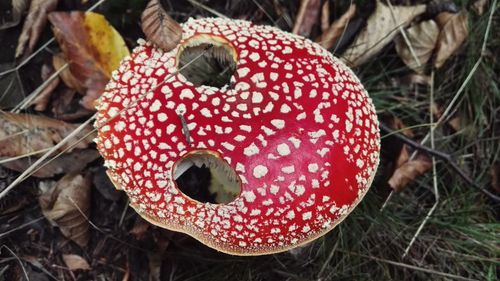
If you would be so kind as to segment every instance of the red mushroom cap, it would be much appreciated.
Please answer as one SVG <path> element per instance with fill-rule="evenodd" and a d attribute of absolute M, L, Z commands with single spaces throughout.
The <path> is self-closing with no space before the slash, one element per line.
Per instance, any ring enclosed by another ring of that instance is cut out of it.
<path fill-rule="evenodd" d="M 320 46 L 304 38 L 267 26 L 258 26 L 246 21 L 219 19 L 190 19 L 183 27 L 183 38 L 179 46 L 166 53 L 143 41 L 117 70 L 100 100 L 96 125 L 99 129 L 97 145 L 105 160 L 109 176 L 117 188 L 122 189 L 129 195 L 132 207 L 142 216 L 155 225 L 189 234 L 209 246 L 223 252 L 239 255 L 258 255 L 285 251 L 324 235 L 345 218 L 367 193 L 379 161 L 380 137 L 375 109 L 367 93 L 351 70 Z M 182 193 L 174 180 L 174 169 L 184 158 L 201 153 L 208 154 L 221 159 L 234 169 L 241 183 L 241 192 L 234 201 L 224 204 L 202 203 Z M 201 42 L 225 47 L 236 61 L 236 70 L 231 78 L 233 87 L 196 86 L 178 72 L 178 57 L 183 48 Z M 180 114 L 185 118 L 185 124 L 189 128 L 190 144 L 186 139 Z"/>

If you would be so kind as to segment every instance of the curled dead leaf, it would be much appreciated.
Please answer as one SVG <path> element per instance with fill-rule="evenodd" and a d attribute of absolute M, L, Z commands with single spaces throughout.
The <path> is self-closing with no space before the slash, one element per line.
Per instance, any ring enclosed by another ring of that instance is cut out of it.
<path fill-rule="evenodd" d="M 47 107 L 51 97 L 52 93 L 55 89 L 59 85 L 60 81 L 59 76 L 52 80 L 35 99 L 30 104 L 35 105 L 34 109 L 37 111 L 44 111 Z M 41 71 L 41 77 L 44 81 L 48 80 L 51 75 L 55 72 L 53 66 L 44 64 Z"/>
<path fill-rule="evenodd" d="M 159 0 L 150 0 L 150 1 L 141 15 L 141 26 L 143 31 L 146 36 L 147 40 L 152 42 L 165 51 L 169 51 L 177 46 L 182 38 L 182 27 L 166 13 Z"/>
<path fill-rule="evenodd" d="M 64 57 L 63 53 L 59 53 L 54 55 L 52 59 L 53 67 L 54 67 L 56 71 L 61 71 L 59 74 L 60 80 L 61 78 L 64 83 L 64 84 L 70 88 L 75 90 L 80 93 L 85 93 L 85 89 L 78 79 L 74 77 L 72 73 L 69 68 L 66 67 L 68 63 Z M 61 68 L 66 68 L 64 69 Z"/>
<path fill-rule="evenodd" d="M 313 27 L 316 23 L 318 19 L 319 14 L 321 7 L 321 0 L 301 0 L 300 6 L 292 32 L 293 33 L 306 37 L 309 36 Z"/>
<path fill-rule="evenodd" d="M 322 33 L 320 37 L 315 40 L 322 46 L 327 49 L 329 49 L 333 47 L 337 40 L 343 33 L 346 27 L 350 20 L 354 17 L 356 11 L 356 7 L 353 3 L 348 9 L 345 13 L 330 26 L 326 31 Z"/>
<path fill-rule="evenodd" d="M 47 149 L 52 147 L 74 131 L 80 124 L 72 124 L 42 116 L 12 113 L 0 111 L 0 157 L 12 157 L 19 156 Z M 80 132 L 58 151 L 58 153 L 69 148 L 68 152 L 76 148 L 82 149 L 87 147 L 92 141 L 94 135 L 85 136 L 94 129 L 90 125 Z M 81 138 L 84 138 L 81 142 L 76 142 Z M 72 144 L 76 144 L 75 146 L 70 148 Z"/>
<path fill-rule="evenodd" d="M 459 49 L 468 36 L 468 16 L 467 11 L 463 10 L 458 13 L 454 14 L 446 12 L 441 13 L 436 17 L 436 21 L 441 30 L 438 39 L 435 54 L 434 66 L 437 68 L 443 66 L 447 59 Z"/>
<path fill-rule="evenodd" d="M 430 59 L 434 51 L 439 34 L 439 29 L 435 21 L 432 20 L 424 21 L 411 27 L 406 30 L 406 33 L 411 49 L 402 36 L 395 37 L 395 44 L 396 50 L 399 56 L 407 66 L 416 72 L 422 74 L 425 68 L 423 67 Z M 415 59 L 415 55 L 418 60 L 418 63 Z"/>
<path fill-rule="evenodd" d="M 15 57 L 19 57 L 22 55 L 27 56 L 31 54 L 42 33 L 47 21 L 47 14 L 55 10 L 57 6 L 58 0 L 32 0 L 30 6 L 27 17 L 24 23 L 22 32 L 18 40 Z M 26 50 L 26 44 L 28 47 Z"/>
<path fill-rule="evenodd" d="M 377 0 L 375 11 L 370 16 L 367 21 L 366 26 L 358 35 L 341 57 L 341 59 L 351 66 L 358 66 L 366 62 L 375 55 L 395 37 L 399 31 L 400 27 L 404 28 L 416 17 L 426 12 L 426 5 L 404 6 L 397 6 L 391 7 L 382 3 L 380 0 Z"/>
<path fill-rule="evenodd" d="M 78 255 L 74 254 L 64 254 L 63 253 L 62 258 L 68 269 L 72 271 L 81 270 L 90 270 L 91 268 L 87 261 L 82 257 Z"/>
<path fill-rule="evenodd" d="M 90 235 L 88 218 L 90 214 L 90 193 L 91 183 L 90 179 L 78 174 L 68 174 L 55 183 L 41 183 L 42 194 L 39 198 L 39 202 L 45 217 L 54 224 L 58 226 L 64 236 L 73 241 L 82 247 L 86 246 L 89 240 Z"/>
<path fill-rule="evenodd" d="M 394 173 L 391 177 L 388 182 L 392 189 L 398 192 L 402 190 L 409 184 L 415 181 L 418 177 L 422 175 L 432 167 L 432 163 L 430 158 L 420 153 L 415 159 L 410 161 L 406 162 L 397 168 Z"/>
<path fill-rule="evenodd" d="M 396 160 L 395 164 L 395 168 L 398 168 L 404 165 L 410 158 L 410 154 L 408 145 L 404 144 L 402 145 L 401 151 Z"/>
<path fill-rule="evenodd" d="M 87 109 L 94 110 L 94 100 L 98 98 L 102 93 L 110 77 L 113 70 L 117 69 L 122 59 L 127 56 L 129 52 L 122 37 L 107 21 L 102 15 L 90 12 L 53 12 L 49 14 L 49 19 L 53 26 L 53 30 L 56 38 L 64 54 L 64 60 L 69 63 L 69 68 L 74 79 L 68 86 L 73 87 L 83 95 L 82 104 Z M 67 78 L 62 80 L 67 82 Z"/>

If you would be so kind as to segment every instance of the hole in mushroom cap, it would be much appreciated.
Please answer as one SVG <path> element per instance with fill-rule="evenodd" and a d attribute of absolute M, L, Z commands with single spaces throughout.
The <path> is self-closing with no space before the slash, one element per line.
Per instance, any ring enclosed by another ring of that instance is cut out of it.
<path fill-rule="evenodd" d="M 178 68 L 184 77 L 195 85 L 199 86 L 203 85 L 221 88 L 229 84 L 231 78 L 236 68 L 236 52 L 233 46 L 222 37 L 213 36 L 204 34 L 198 35 L 190 39 L 186 42 L 182 46 L 178 56 Z"/>
<path fill-rule="evenodd" d="M 235 171 L 223 160 L 219 157 L 209 152 L 198 151 L 194 153 L 189 154 L 176 163 L 174 170 L 174 178 L 177 184 L 178 189 L 192 199 L 204 203 L 209 203 L 224 204 L 234 201 L 240 195 L 241 189 L 241 182 Z"/>

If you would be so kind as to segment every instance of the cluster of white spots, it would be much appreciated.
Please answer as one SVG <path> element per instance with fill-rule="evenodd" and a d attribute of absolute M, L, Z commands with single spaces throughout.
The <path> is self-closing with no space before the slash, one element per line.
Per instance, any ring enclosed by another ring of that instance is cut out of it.
<path fill-rule="evenodd" d="M 112 80 L 100 100 L 96 125 L 100 127 L 97 143 L 113 182 L 127 192 L 134 207 L 159 223 L 188 233 L 210 245 L 231 252 L 244 250 L 256 253 L 271 249 L 285 249 L 331 228 L 350 211 L 349 206 L 362 198 L 369 186 L 378 162 L 379 140 L 376 115 L 366 92 L 349 70 L 329 53 L 313 43 L 270 27 L 256 26 L 244 21 L 227 21 L 223 19 L 191 20 L 183 25 L 183 41 L 196 34 L 209 33 L 223 37 L 232 43 L 238 55 L 237 69 L 231 79 L 232 87 L 217 88 L 205 86 L 196 87 L 177 72 L 176 59 L 180 47 L 165 53 L 144 41 L 112 76 Z M 234 168 L 242 183 L 242 192 L 236 200 L 228 204 L 207 204 L 190 200 L 176 188 L 172 173 L 177 162 L 189 152 L 205 148 L 217 153 Z M 336 172 L 339 166 L 352 168 L 352 171 Z M 121 114 L 106 125 L 106 119 Z M 189 130 L 189 144 L 185 130 Z M 165 79 L 165 83 L 155 89 Z"/>

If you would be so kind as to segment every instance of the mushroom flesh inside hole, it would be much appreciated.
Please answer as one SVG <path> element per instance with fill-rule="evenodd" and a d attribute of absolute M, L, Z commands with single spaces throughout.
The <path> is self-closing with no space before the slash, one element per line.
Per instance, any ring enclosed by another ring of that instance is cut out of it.
<path fill-rule="evenodd" d="M 234 201 L 240 195 L 241 189 L 241 182 L 235 171 L 223 160 L 216 156 L 206 152 L 198 152 L 186 156 L 175 165 L 174 172 L 174 176 L 178 189 L 187 196 L 192 199 L 204 203 L 225 204 Z"/>
<path fill-rule="evenodd" d="M 179 63 L 178 68 L 183 76 L 192 83 L 197 86 L 205 85 L 220 88 L 229 85 L 230 79 L 236 68 L 236 52 L 232 46 L 226 41 L 219 37 L 203 35 L 199 35 L 192 38 L 185 43 L 181 48 L 178 58 Z"/>

